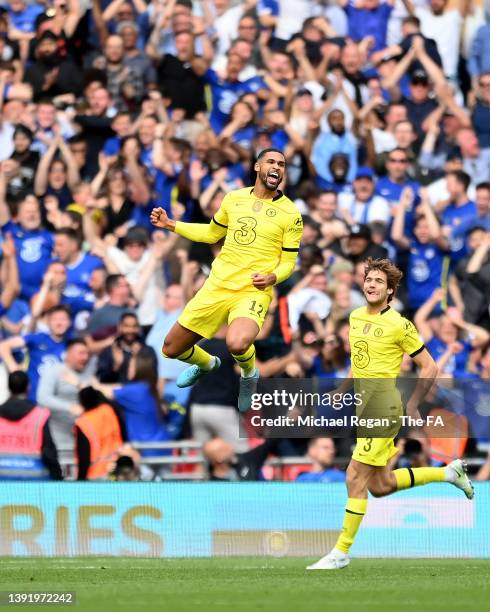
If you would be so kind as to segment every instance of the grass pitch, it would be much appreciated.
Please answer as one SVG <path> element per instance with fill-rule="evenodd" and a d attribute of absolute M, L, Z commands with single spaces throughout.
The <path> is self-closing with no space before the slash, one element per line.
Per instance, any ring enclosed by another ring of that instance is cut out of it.
<path fill-rule="evenodd" d="M 84 558 L 30 559 L 0 558 L 0 591 L 76 591 L 76 606 L 48 606 L 67 610 L 107 612 L 125 611 L 138 612 L 160 610 L 171 612 L 205 612 L 209 611 L 244 612 L 262 610 L 266 612 L 339 611 L 356 611 L 408 610 L 415 612 L 481 611 L 488 609 L 490 598 L 490 560 L 354 560 L 348 568 L 333 572 L 317 571 L 308 573 L 304 567 L 314 559 L 254 557 L 198 559 Z M 44 606 L 22 606 L 36 610 Z"/>

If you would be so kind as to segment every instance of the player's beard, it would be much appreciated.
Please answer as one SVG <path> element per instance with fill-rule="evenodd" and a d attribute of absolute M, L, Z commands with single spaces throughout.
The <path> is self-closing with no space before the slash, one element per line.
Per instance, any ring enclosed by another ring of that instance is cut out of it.
<path fill-rule="evenodd" d="M 262 183 L 267 190 L 273 192 L 275 192 L 278 188 L 283 178 L 279 175 L 279 179 L 277 183 L 273 184 L 268 183 L 267 178 L 268 180 L 268 172 L 262 172 L 264 173 L 259 172 L 259 178 Z"/>
<path fill-rule="evenodd" d="M 368 295 L 369 294 L 365 293 L 364 296 L 367 302 L 370 307 L 378 307 L 382 305 L 387 301 L 388 295 L 387 293 L 383 296 L 376 297 Z"/>

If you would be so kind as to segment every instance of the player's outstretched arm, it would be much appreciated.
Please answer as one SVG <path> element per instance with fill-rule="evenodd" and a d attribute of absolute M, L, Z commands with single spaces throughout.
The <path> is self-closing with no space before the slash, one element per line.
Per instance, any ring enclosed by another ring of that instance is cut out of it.
<path fill-rule="evenodd" d="M 192 241 L 213 244 L 217 242 L 226 235 L 227 227 L 219 223 L 213 218 L 209 224 L 193 223 L 186 223 L 169 219 L 165 209 L 160 208 L 154 208 L 150 214 L 150 221 L 156 227 L 174 232 Z"/>

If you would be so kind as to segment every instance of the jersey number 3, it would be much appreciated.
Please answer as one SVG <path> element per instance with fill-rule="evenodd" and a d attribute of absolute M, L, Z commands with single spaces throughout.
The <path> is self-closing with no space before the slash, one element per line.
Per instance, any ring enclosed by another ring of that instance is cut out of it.
<path fill-rule="evenodd" d="M 368 353 L 368 345 L 366 341 L 361 340 L 354 343 L 354 347 L 356 351 L 353 357 L 353 362 L 355 366 L 360 369 L 366 368 L 370 361 L 370 357 Z"/>
<path fill-rule="evenodd" d="M 240 245 L 248 245 L 254 242 L 256 238 L 256 232 L 254 231 L 257 224 L 257 220 L 252 217 L 241 217 L 236 221 L 241 225 L 241 229 L 234 231 L 234 237 L 235 241 Z"/>

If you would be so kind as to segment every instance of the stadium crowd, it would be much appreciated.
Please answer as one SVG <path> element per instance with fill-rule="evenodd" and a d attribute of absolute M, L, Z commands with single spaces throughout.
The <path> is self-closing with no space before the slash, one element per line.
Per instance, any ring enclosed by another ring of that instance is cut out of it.
<path fill-rule="evenodd" d="M 162 206 L 172 219 L 208 223 L 226 193 L 254 182 L 253 161 L 260 150 L 273 146 L 284 151 L 289 166 L 283 189 L 303 213 L 305 229 L 295 274 L 278 286 L 256 347 L 262 377 L 328 378 L 345 376 L 349 369 L 348 317 L 351 310 L 362 305 L 363 259 L 389 256 L 406 274 L 393 307 L 412 318 L 447 382 L 471 380 L 475 405 L 489 403 L 490 367 L 490 5 L 471 0 L 110 0 L 6 0 L 0 8 L 0 109 L 1 343 L 3 394 L 0 410 L 0 477 L 62 477 L 56 449 L 75 448 L 78 479 L 103 479 L 114 466 L 94 446 L 120 449 L 113 474 L 116 479 L 138 479 L 140 457 L 164 456 L 171 451 L 147 448 L 135 453 L 130 443 L 193 439 L 203 444 L 213 479 L 257 478 L 267 455 L 310 457 L 300 480 L 342 481 L 344 473 L 334 466 L 336 448 L 330 439 L 269 440 L 255 447 L 246 437 L 238 438 L 237 373 L 224 341 L 224 330 L 203 344 L 223 365 L 190 390 L 177 388 L 175 380 L 186 364 L 162 358 L 160 348 L 166 333 L 205 279 L 220 245 L 192 244 L 176 235 L 153 230 L 148 217 L 153 206 Z M 422 466 L 438 458 L 426 441 L 408 437 L 402 460 Z M 20 454 L 38 457 L 31 465 L 10 462 L 13 440 L 22 428 L 36 433 Z M 473 438 L 490 439 L 489 427 L 481 420 L 479 432 L 469 430 L 466 453 L 476 450 Z M 478 477 L 490 478 L 487 461 Z M 403 374 L 410 376 L 412 367 L 407 359 Z M 336 451 L 348 455 L 344 440 Z"/>

